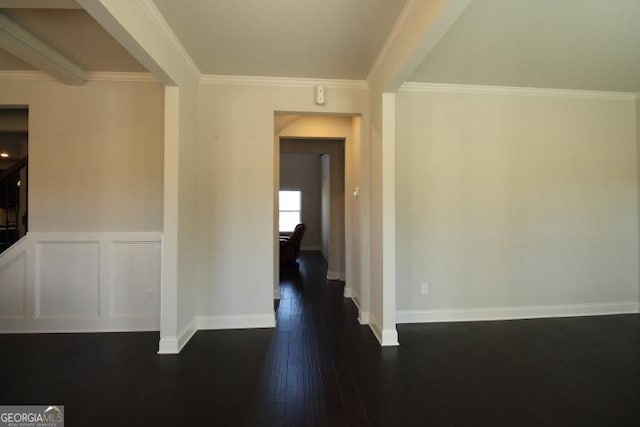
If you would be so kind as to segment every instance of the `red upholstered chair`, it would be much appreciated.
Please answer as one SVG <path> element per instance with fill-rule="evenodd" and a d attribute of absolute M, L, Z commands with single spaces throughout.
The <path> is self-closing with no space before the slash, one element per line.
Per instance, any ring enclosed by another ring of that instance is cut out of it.
<path fill-rule="evenodd" d="M 299 255 L 301 243 L 306 228 L 305 224 L 301 223 L 296 226 L 290 237 L 280 237 L 280 264 L 282 265 L 294 263 Z"/>

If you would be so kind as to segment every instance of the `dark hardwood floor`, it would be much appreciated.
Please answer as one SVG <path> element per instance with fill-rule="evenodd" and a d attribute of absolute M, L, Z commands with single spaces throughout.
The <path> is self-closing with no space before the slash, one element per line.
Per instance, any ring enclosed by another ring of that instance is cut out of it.
<path fill-rule="evenodd" d="M 441 323 L 398 326 L 401 347 L 381 349 L 367 327 L 357 324 L 353 302 L 342 298 L 343 284 L 326 281 L 326 264 L 318 252 L 304 252 L 299 268 L 282 272 L 281 299 L 277 305 L 278 327 L 274 330 L 199 331 L 179 355 L 157 356 L 158 333 L 0 335 L 0 404 L 65 404 L 66 426 L 495 426 L 640 426 L 640 315 L 629 315 L 492 322 Z"/>

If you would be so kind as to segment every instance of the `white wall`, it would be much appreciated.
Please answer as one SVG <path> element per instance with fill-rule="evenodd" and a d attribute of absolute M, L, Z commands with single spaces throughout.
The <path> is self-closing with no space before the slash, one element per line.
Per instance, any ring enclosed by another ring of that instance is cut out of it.
<path fill-rule="evenodd" d="M 307 228 L 303 237 L 302 244 L 303 249 L 310 250 L 319 250 L 321 243 L 321 227 L 320 166 L 320 158 L 318 154 L 280 154 L 280 190 L 297 190 L 302 192 L 301 221 L 305 223 Z"/>
<path fill-rule="evenodd" d="M 327 81 L 327 105 L 315 106 L 313 96 L 314 81 L 300 81 L 205 77 L 200 89 L 199 119 L 200 123 L 200 154 L 196 167 L 199 172 L 199 230 L 199 280 L 202 284 L 199 312 L 202 317 L 232 318 L 241 323 L 246 318 L 261 318 L 265 327 L 273 324 L 273 281 L 277 274 L 274 267 L 275 205 L 274 184 L 277 180 L 279 148 L 274 140 L 274 112 L 291 112 L 361 114 L 367 119 L 368 98 L 366 88 L 359 85 L 333 85 Z"/>
<path fill-rule="evenodd" d="M 322 208 L 321 216 L 322 226 L 321 249 L 325 259 L 329 260 L 330 244 L 331 237 L 330 234 L 331 225 L 330 206 L 330 183 L 331 179 L 330 170 L 330 158 L 328 154 L 324 154 L 321 159 L 321 210 Z"/>
<path fill-rule="evenodd" d="M 452 320 L 474 318 L 527 317 L 636 311 L 638 306 L 638 181 L 635 103 L 629 96 L 536 93 L 466 93 L 458 88 L 450 93 L 441 88 L 425 93 L 400 92 L 397 100 L 397 304 L 400 321 Z M 429 283 L 429 295 L 420 295 L 421 282 Z"/>
<path fill-rule="evenodd" d="M 29 105 L 29 234 L 18 246 L 0 256 L 0 330 L 7 332 L 137 330 L 159 328 L 160 277 L 163 188 L 163 87 L 156 82 L 91 82 L 82 87 L 68 86 L 48 80 L 0 80 L 0 104 Z"/>
<path fill-rule="evenodd" d="M 199 231 L 196 223 L 197 207 L 197 170 L 194 166 L 198 157 L 198 95 L 200 72 L 152 1 L 128 2 L 108 0 L 78 0 L 82 7 L 132 55 L 148 70 L 165 84 L 164 166 L 163 246 L 162 253 L 162 308 L 160 353 L 177 353 L 195 332 L 197 324 L 196 311 L 198 297 L 197 268 L 197 238 Z"/>
<path fill-rule="evenodd" d="M 29 230 L 41 232 L 117 231 L 162 231 L 163 175 L 163 86 L 157 83 L 123 82 L 91 82 L 82 87 L 68 86 L 51 80 L 0 80 L 0 104 L 29 105 Z"/>

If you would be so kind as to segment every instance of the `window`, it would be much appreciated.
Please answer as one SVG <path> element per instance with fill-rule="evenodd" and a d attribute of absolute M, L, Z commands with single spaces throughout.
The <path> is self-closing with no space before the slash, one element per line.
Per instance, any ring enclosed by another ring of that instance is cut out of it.
<path fill-rule="evenodd" d="M 301 222 L 301 191 L 279 191 L 279 232 L 290 232 L 294 231 L 295 226 Z"/>

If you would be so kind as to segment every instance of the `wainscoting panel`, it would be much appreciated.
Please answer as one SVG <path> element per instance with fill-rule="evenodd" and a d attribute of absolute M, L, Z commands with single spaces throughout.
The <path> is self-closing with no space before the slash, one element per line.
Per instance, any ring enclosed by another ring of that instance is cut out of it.
<path fill-rule="evenodd" d="M 94 317 L 100 316 L 99 303 L 99 286 L 100 282 L 99 269 L 100 242 L 96 241 L 83 242 L 68 241 L 64 242 L 37 242 L 36 308 L 37 318 L 44 319 Z"/>
<path fill-rule="evenodd" d="M 157 315 L 160 308 L 159 304 L 161 264 L 161 246 L 159 242 L 113 242 L 111 249 L 111 303 L 110 312 L 112 316 L 124 316 Z"/>
<path fill-rule="evenodd" d="M 0 333 L 59 332 L 83 332 L 159 330 L 161 248 L 162 234 L 158 232 L 105 233 L 29 233 L 23 240 L 0 256 Z"/>
<path fill-rule="evenodd" d="M 12 249 L 11 251 L 0 265 L 0 320 L 9 319 L 25 319 L 27 315 L 26 310 L 26 290 L 27 286 L 26 271 L 26 247 L 24 246 Z"/>

